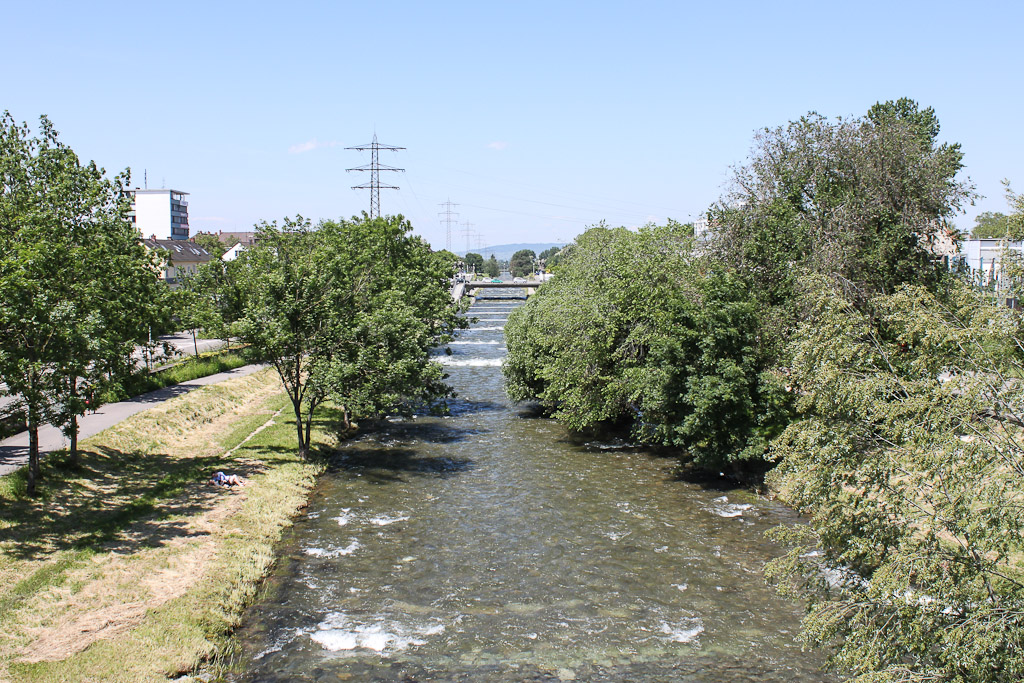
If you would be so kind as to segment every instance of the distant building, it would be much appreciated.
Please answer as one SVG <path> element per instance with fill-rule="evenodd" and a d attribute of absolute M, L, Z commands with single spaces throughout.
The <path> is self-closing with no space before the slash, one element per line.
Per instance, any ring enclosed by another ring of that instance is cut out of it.
<path fill-rule="evenodd" d="M 255 231 L 218 231 L 217 236 L 221 243 L 230 247 L 238 243 L 244 247 L 253 246 L 255 243 Z"/>
<path fill-rule="evenodd" d="M 694 237 L 698 239 L 706 239 L 706 235 L 711 227 L 709 221 L 706 216 L 702 215 L 693 221 Z"/>
<path fill-rule="evenodd" d="M 126 191 L 132 202 L 132 207 L 129 215 L 130 219 L 143 236 L 152 235 L 161 240 L 189 240 L 188 204 L 183 199 L 188 193 L 171 189 L 152 190 L 135 188 Z"/>
<path fill-rule="evenodd" d="M 1019 257 L 1024 255 L 1024 241 L 1013 241 L 1005 239 L 965 239 L 955 260 L 964 268 L 975 283 L 982 286 L 1000 283 L 1001 262 L 1004 250 Z"/>
<path fill-rule="evenodd" d="M 195 274 L 200 266 L 211 261 L 214 257 L 211 253 L 192 242 L 185 240 L 168 240 L 148 238 L 142 240 L 147 249 L 157 254 L 161 260 L 161 279 L 172 289 L 176 288 L 184 277 Z"/>
<path fill-rule="evenodd" d="M 241 243 L 238 243 L 227 249 L 221 257 L 222 261 L 232 261 L 236 259 L 241 252 L 248 248 L 248 246 Z"/>

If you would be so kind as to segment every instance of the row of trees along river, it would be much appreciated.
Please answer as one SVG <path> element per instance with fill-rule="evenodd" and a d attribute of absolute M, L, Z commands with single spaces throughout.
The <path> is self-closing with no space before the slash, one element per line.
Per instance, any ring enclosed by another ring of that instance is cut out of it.
<path fill-rule="evenodd" d="M 814 115 L 759 134 L 749 162 L 737 169 L 727 195 L 707 212 L 710 230 L 695 240 L 691 227 L 672 222 L 637 230 L 594 227 L 557 255 L 556 277 L 530 299 L 478 300 L 469 317 L 447 292 L 457 257 L 429 249 L 402 217 L 311 222 L 300 217 L 258 226 L 259 243 L 234 262 L 203 269 L 167 308 L 149 257 L 127 220 L 126 179 L 80 163 L 44 117 L 39 138 L 5 114 L 0 166 L 0 372 L 10 388 L 34 402 L 34 418 L 73 424 L 85 389 L 110 381 L 153 327 L 169 320 L 239 338 L 276 367 L 291 402 L 299 452 L 329 457 L 333 465 L 282 548 L 282 562 L 237 639 L 234 678 L 405 680 L 822 680 L 821 665 L 863 681 L 1012 681 L 1024 679 L 1022 539 L 1022 332 L 1020 315 L 968 286 L 935 255 L 947 220 L 974 197 L 957 144 L 939 144 L 935 112 L 902 100 L 873 106 L 863 118 L 830 120 Z M 314 453 L 309 425 L 327 419 L 351 440 L 334 452 Z M 770 500 L 737 490 L 714 490 L 723 480 L 762 481 L 807 519 Z M 1013 193 L 1008 231 L 1021 231 L 1024 207 Z M 1023 272 L 1008 259 L 1006 275 Z"/>

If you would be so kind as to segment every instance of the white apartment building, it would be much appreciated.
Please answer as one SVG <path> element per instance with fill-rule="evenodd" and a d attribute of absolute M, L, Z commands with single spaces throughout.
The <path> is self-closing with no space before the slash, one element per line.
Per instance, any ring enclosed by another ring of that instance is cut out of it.
<path fill-rule="evenodd" d="M 130 219 L 144 238 L 153 237 L 160 240 L 189 240 L 188 203 L 183 199 L 188 193 L 171 189 L 162 189 L 156 190 L 135 188 L 126 191 L 132 203 L 132 209 L 129 214 Z"/>

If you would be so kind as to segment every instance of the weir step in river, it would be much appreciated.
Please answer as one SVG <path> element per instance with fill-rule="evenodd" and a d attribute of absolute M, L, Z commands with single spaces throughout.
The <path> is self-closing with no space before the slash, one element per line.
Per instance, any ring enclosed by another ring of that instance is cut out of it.
<path fill-rule="evenodd" d="M 522 298 L 479 298 L 469 313 L 479 319 L 440 356 L 458 393 L 448 416 L 398 419 L 347 444 L 316 488 L 307 512 L 288 533 L 264 598 L 249 610 L 236 642 L 234 681 L 739 681 L 822 682 L 821 659 L 795 642 L 801 610 L 766 586 L 761 566 L 780 551 L 764 538 L 766 529 L 796 521 L 787 509 L 741 490 L 722 491 L 678 480 L 673 461 L 617 441 L 588 441 L 504 398 L 500 365 L 506 352 L 502 327 Z"/>

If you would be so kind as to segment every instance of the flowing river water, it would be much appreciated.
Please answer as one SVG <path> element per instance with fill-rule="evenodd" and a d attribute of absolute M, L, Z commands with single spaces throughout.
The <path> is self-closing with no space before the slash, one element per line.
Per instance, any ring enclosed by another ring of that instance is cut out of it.
<path fill-rule="evenodd" d="M 500 364 L 506 352 L 502 330 L 508 315 L 522 298 L 478 299 L 469 313 L 480 320 L 458 336 L 442 359 L 459 394 L 449 416 L 396 419 L 348 444 L 316 488 L 308 509 L 283 540 L 279 563 L 262 600 L 249 610 L 238 634 L 233 681 L 664 681 L 822 681 L 821 658 L 794 642 L 801 610 L 766 586 L 761 566 L 780 551 L 763 537 L 768 528 L 796 521 L 786 508 L 740 490 L 716 490 L 677 480 L 673 461 L 620 442 L 584 439 L 504 398 Z"/>

